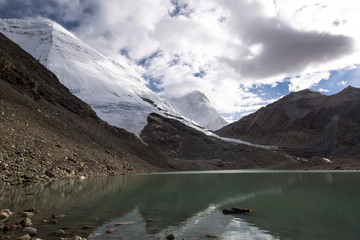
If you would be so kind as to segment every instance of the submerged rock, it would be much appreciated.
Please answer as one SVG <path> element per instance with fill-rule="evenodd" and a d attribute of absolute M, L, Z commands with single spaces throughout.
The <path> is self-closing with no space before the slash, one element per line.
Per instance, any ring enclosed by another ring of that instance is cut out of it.
<path fill-rule="evenodd" d="M 175 237 L 173 233 L 171 233 L 167 235 L 166 238 L 166 239 L 171 240 L 175 239 Z"/>
<path fill-rule="evenodd" d="M 106 233 L 112 233 L 118 231 L 114 228 L 107 228 L 106 231 Z"/>
<path fill-rule="evenodd" d="M 227 209 L 223 209 L 223 214 L 234 214 L 249 213 L 253 213 L 254 211 L 250 209 L 246 208 L 242 208 L 234 207 L 229 210 Z"/>
<path fill-rule="evenodd" d="M 215 238 L 213 239 L 218 238 L 219 238 L 219 236 L 212 234 L 205 234 L 204 236 L 208 238 Z"/>
<path fill-rule="evenodd" d="M 131 221 L 127 222 L 120 222 L 115 224 L 115 226 L 128 225 L 135 224 L 135 222 L 134 221 Z"/>

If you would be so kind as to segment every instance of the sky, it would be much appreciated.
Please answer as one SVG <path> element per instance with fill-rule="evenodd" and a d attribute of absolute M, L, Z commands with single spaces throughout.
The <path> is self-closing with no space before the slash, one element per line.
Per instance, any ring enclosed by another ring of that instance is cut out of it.
<path fill-rule="evenodd" d="M 116 58 L 123 58 L 139 70 L 151 89 L 165 97 L 178 97 L 195 90 L 202 91 L 222 116 L 230 122 L 249 114 L 291 92 L 308 88 L 328 94 L 334 94 L 348 86 L 360 87 L 360 50 L 360 2 L 356 0 L 339 1 L 335 0 L 258 0 L 102 0 L 0 0 L 0 18 L 33 18 L 40 17 L 54 20 L 103 53 Z"/>

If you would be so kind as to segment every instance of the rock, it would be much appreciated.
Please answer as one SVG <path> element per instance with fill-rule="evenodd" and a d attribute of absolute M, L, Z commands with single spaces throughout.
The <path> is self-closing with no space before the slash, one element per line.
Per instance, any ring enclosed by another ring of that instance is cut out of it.
<path fill-rule="evenodd" d="M 32 221 L 30 220 L 32 219 L 26 218 L 19 223 L 24 227 L 29 227 L 33 225 Z"/>
<path fill-rule="evenodd" d="M 54 219 L 61 219 L 66 217 L 66 215 L 64 214 L 53 214 L 52 217 Z"/>
<path fill-rule="evenodd" d="M 2 209 L 0 212 L 0 221 L 5 220 L 11 215 L 14 214 L 8 209 Z"/>
<path fill-rule="evenodd" d="M 4 232 L 17 229 L 17 225 L 15 224 L 6 224 L 3 229 Z"/>
<path fill-rule="evenodd" d="M 175 239 L 175 237 L 173 233 L 171 233 L 167 235 L 166 238 L 166 239 L 170 240 Z"/>
<path fill-rule="evenodd" d="M 9 209 L 2 209 L 0 212 L 3 213 L 4 212 L 8 214 L 9 216 L 13 214 Z"/>
<path fill-rule="evenodd" d="M 25 227 L 22 231 L 27 233 L 31 236 L 35 236 L 37 233 L 37 229 L 30 227 Z"/>
<path fill-rule="evenodd" d="M 9 216 L 10 215 L 5 212 L 1 212 L 0 215 L 0 220 L 4 220 L 8 218 Z"/>
<path fill-rule="evenodd" d="M 135 224 L 135 222 L 133 221 L 129 221 L 131 222 L 120 222 L 115 224 L 115 226 L 128 225 Z"/>
<path fill-rule="evenodd" d="M 204 236 L 208 238 L 219 238 L 219 236 L 211 234 L 205 234 Z"/>
<path fill-rule="evenodd" d="M 83 238 L 79 236 L 75 236 L 71 239 L 74 240 L 86 240 L 86 238 Z"/>
<path fill-rule="evenodd" d="M 107 228 L 106 231 L 106 233 L 111 233 L 116 232 L 116 229 L 114 228 Z"/>
<path fill-rule="evenodd" d="M 19 214 L 23 217 L 30 218 L 34 216 L 34 213 L 33 212 L 29 212 L 25 211 L 26 212 L 22 212 Z"/>
<path fill-rule="evenodd" d="M 15 238 L 15 240 L 31 240 L 31 238 L 29 234 L 28 234 Z"/>
<path fill-rule="evenodd" d="M 60 240 L 86 240 L 86 238 L 83 238 L 79 236 L 75 236 L 71 238 L 60 238 Z"/>
<path fill-rule="evenodd" d="M 254 211 L 250 209 L 244 208 L 232 207 L 234 208 L 229 209 L 231 210 L 223 209 L 223 214 L 233 214 L 248 213 L 253 213 Z"/>
<path fill-rule="evenodd" d="M 29 208 L 23 211 L 26 212 L 35 212 L 36 210 L 36 208 L 32 207 Z"/>
<path fill-rule="evenodd" d="M 54 233 L 57 235 L 65 235 L 66 233 L 64 230 L 60 229 L 59 229 Z"/>
<path fill-rule="evenodd" d="M 96 238 L 97 237 L 102 235 L 99 233 L 91 233 L 88 237 L 88 239 Z"/>

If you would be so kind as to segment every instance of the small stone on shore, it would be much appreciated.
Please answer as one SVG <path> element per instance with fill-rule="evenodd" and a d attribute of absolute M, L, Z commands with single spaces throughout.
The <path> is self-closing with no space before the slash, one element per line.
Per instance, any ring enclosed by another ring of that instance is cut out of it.
<path fill-rule="evenodd" d="M 37 229 L 30 227 L 25 227 L 22 231 L 27 233 L 31 236 L 35 236 L 37 233 Z"/>
<path fill-rule="evenodd" d="M 60 229 L 59 229 L 54 233 L 57 235 L 65 235 L 66 233 L 64 230 Z"/>
<path fill-rule="evenodd" d="M 15 238 L 15 240 L 31 240 L 31 238 L 29 234 L 28 234 Z"/>
<path fill-rule="evenodd" d="M 20 215 L 23 217 L 30 218 L 34 216 L 34 213 L 32 212 L 23 211 L 25 212 L 21 212 Z"/>
<path fill-rule="evenodd" d="M 52 217 L 54 219 L 61 219 L 66 217 L 66 215 L 64 214 L 53 214 Z"/>
<path fill-rule="evenodd" d="M 23 227 L 29 227 L 33 225 L 32 221 L 30 220 L 32 219 L 27 218 L 23 219 L 20 223 Z"/>

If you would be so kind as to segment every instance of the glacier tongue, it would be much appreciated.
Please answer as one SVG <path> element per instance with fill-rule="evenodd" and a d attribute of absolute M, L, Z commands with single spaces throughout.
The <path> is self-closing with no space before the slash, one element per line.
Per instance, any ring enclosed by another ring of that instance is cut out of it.
<path fill-rule="evenodd" d="M 123 128 L 133 133 L 139 137 L 142 130 L 147 123 L 147 116 L 153 112 L 168 117 L 177 119 L 182 122 L 207 134 L 211 134 L 206 128 L 202 127 L 195 122 L 177 112 L 175 108 L 156 94 L 146 87 L 146 82 L 141 76 L 141 74 L 125 63 L 117 59 L 113 59 L 102 54 L 81 40 L 58 24 L 50 20 L 30 20 L 2 19 L 0 22 L 0 31 L 24 49 L 56 75 L 63 84 L 75 95 L 91 106 L 98 115 L 101 118 L 110 124 Z"/>

